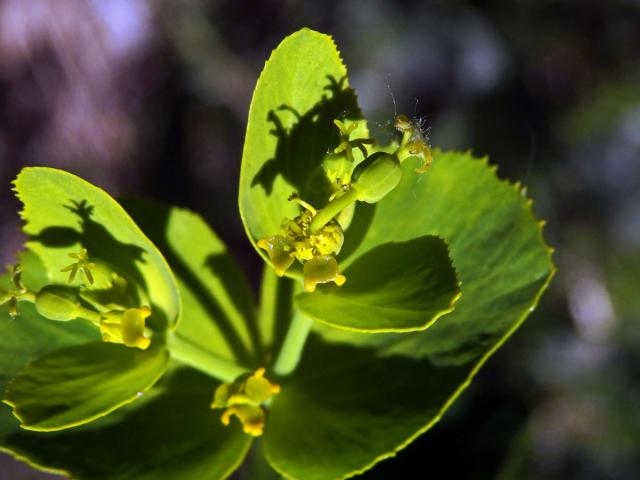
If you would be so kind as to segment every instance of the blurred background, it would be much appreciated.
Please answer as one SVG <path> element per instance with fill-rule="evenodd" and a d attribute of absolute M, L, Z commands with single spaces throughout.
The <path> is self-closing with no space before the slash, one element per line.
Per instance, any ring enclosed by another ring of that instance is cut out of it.
<path fill-rule="evenodd" d="M 264 61 L 283 37 L 305 25 L 332 34 L 336 39 L 373 132 L 380 137 L 391 134 L 389 124 L 396 110 L 427 120 L 433 146 L 470 150 L 498 165 L 500 175 L 526 184 L 538 216 L 547 220 L 546 239 L 554 248 L 558 273 L 539 307 L 512 339 L 486 365 L 468 391 L 437 426 L 393 459 L 381 463 L 362 478 L 373 479 L 442 477 L 461 479 L 640 479 L 640 0 L 528 0 L 456 1 L 328 0 L 316 2 L 294 0 L 228 1 L 182 0 L 0 0 L 0 262 L 9 264 L 22 241 L 10 182 L 24 165 L 43 165 L 67 169 L 120 196 L 144 195 L 200 211 L 227 243 L 256 285 L 261 264 L 243 234 L 236 201 L 241 152 L 250 96 Z M 57 478 L 38 473 L 0 453 L 0 480 Z"/>

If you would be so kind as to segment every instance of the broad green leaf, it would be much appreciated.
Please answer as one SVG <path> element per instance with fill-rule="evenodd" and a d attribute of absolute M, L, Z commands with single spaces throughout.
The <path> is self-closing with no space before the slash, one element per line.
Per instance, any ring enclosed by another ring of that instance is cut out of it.
<path fill-rule="evenodd" d="M 215 480 L 227 478 L 243 460 L 252 442 L 239 428 L 224 427 L 219 420 L 220 413 L 210 409 L 209 405 L 217 383 L 208 377 L 189 369 L 176 369 L 169 373 L 139 400 L 88 425 L 57 432 L 42 433 L 19 430 L 7 437 L 0 447 L 37 468 L 66 474 L 77 480 Z"/>
<path fill-rule="evenodd" d="M 291 381 L 283 386 L 281 393 L 276 397 L 270 410 L 264 438 L 266 455 L 273 467 L 286 477 L 299 480 L 331 480 L 343 478 L 360 473 L 410 442 L 419 432 L 439 418 L 441 410 L 465 376 L 466 366 L 437 367 L 428 363 L 401 357 L 379 358 L 374 351 L 345 345 L 327 344 L 312 336 L 305 350 L 303 359 Z"/>
<path fill-rule="evenodd" d="M 27 246 L 41 258 L 46 268 L 51 283 L 67 284 L 69 274 L 60 271 L 74 261 L 67 256 L 85 247 L 91 259 L 104 262 L 129 281 L 138 287 L 142 302 L 150 301 L 153 313 L 150 319 L 151 325 L 159 328 L 176 323 L 180 309 L 180 300 L 173 275 L 161 254 L 115 200 L 102 190 L 67 172 L 49 168 L 24 168 L 15 181 L 17 195 L 24 205 L 21 215 L 26 222 L 23 230 L 30 236 Z"/>
<path fill-rule="evenodd" d="M 537 304 L 537 296 L 530 298 L 532 287 L 534 292 L 541 291 L 555 270 L 551 261 L 551 251 L 542 238 L 542 223 L 536 220 L 531 211 L 531 201 L 525 197 L 521 187 L 498 179 L 494 167 L 489 167 L 486 160 L 477 159 L 466 153 L 434 151 L 434 164 L 426 176 L 414 174 L 410 160 L 403 165 L 404 177 L 400 185 L 371 212 L 367 212 L 358 218 L 367 224 L 367 233 L 342 264 L 349 265 L 372 248 L 390 241 L 404 241 L 428 234 L 439 236 L 446 241 L 461 285 L 462 297 L 456 304 L 455 312 L 447 316 L 436 328 L 429 329 L 429 336 L 416 334 L 369 336 L 351 335 L 325 329 L 326 338 L 374 346 L 387 354 L 411 355 L 419 358 L 433 355 L 446 358 L 452 355 L 458 362 L 477 357 L 493 345 L 506 329 L 513 326 L 513 318 L 520 318 Z"/>
<path fill-rule="evenodd" d="M 29 363 L 24 370 L 12 379 L 5 393 L 3 401 L 13 408 L 13 413 L 20 420 L 22 428 L 39 431 L 53 431 L 84 424 L 103 416 L 139 397 L 156 382 L 165 371 L 168 360 L 168 352 L 163 348 L 154 348 L 144 351 L 119 345 L 99 342 L 69 347 L 54 351 Z"/>
<path fill-rule="evenodd" d="M 334 327 L 357 331 L 378 332 L 423 330 L 444 314 L 451 312 L 460 292 L 456 276 L 448 256 L 446 244 L 439 237 L 425 236 L 402 242 L 381 244 L 363 255 L 344 272 L 347 282 L 343 287 L 323 286 L 318 292 L 301 294 L 296 297 L 296 304 L 305 313 L 315 319 Z"/>
<path fill-rule="evenodd" d="M 248 235 L 254 245 L 257 239 L 278 234 L 283 217 L 292 218 L 299 214 L 299 207 L 286 199 L 293 192 L 298 192 L 304 200 L 317 205 L 324 204 L 330 191 L 327 177 L 322 165 L 328 151 L 338 145 L 338 132 L 333 123 L 334 119 L 341 118 L 348 123 L 362 118 L 354 92 L 348 86 L 346 71 L 331 37 L 308 29 L 302 29 L 283 40 L 266 63 L 257 83 L 250 108 L 242 160 L 239 193 L 240 212 Z M 367 133 L 365 122 L 361 121 L 353 137 L 365 137 Z M 258 251 L 265 259 L 264 252 Z"/>
<path fill-rule="evenodd" d="M 453 312 L 423 332 L 409 333 L 358 334 L 314 324 L 325 340 L 315 339 L 305 353 L 299 369 L 274 400 L 265 431 L 265 450 L 273 466 L 288 477 L 308 480 L 344 478 L 366 470 L 382 459 L 391 456 L 433 425 L 467 386 L 480 367 L 518 327 L 535 307 L 554 270 L 550 253 L 541 236 L 541 224 L 532 216 L 530 203 L 517 187 L 497 179 L 494 170 L 468 154 L 434 152 L 433 168 L 424 176 L 415 174 L 409 160 L 403 166 L 404 176 L 400 186 L 373 209 L 357 212 L 356 222 L 365 222 L 369 228 L 343 264 L 354 265 L 372 249 L 390 242 L 404 242 L 427 235 L 437 235 L 447 242 L 461 285 L 462 295 Z"/>
<path fill-rule="evenodd" d="M 228 252 L 226 247 L 199 215 L 188 210 L 169 207 L 146 201 L 126 201 L 122 203 L 129 213 L 158 247 L 168 262 L 177 280 L 182 298 L 182 310 L 180 324 L 174 334 L 195 347 L 216 356 L 248 363 L 255 362 L 258 335 L 256 326 L 254 300 L 245 276 Z"/>

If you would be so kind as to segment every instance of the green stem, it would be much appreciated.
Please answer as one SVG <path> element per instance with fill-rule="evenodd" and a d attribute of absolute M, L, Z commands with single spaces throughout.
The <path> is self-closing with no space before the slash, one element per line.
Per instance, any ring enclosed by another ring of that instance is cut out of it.
<path fill-rule="evenodd" d="M 260 294 L 260 304 L 258 314 L 258 322 L 261 334 L 261 340 L 265 345 L 268 348 L 272 338 L 274 327 L 277 307 L 276 303 L 277 299 L 277 291 L 279 278 L 270 266 L 265 263 L 263 271 Z"/>
<path fill-rule="evenodd" d="M 286 376 L 294 371 L 299 362 L 307 339 L 311 329 L 312 320 L 300 311 L 296 310 L 288 330 L 279 354 L 274 365 L 274 371 L 277 375 Z"/>
<path fill-rule="evenodd" d="M 358 196 L 357 189 L 353 186 L 342 195 L 337 197 L 330 202 L 321 210 L 315 215 L 311 223 L 310 229 L 313 234 L 318 233 L 323 227 L 343 210 L 356 201 Z"/>
<path fill-rule="evenodd" d="M 81 306 L 78 306 L 77 309 L 78 317 L 87 320 L 91 322 L 100 328 L 102 317 L 103 316 L 99 313 Z"/>
<path fill-rule="evenodd" d="M 167 345 L 171 354 L 171 357 L 189 366 L 221 381 L 227 383 L 231 383 L 241 375 L 251 370 L 232 361 L 217 356 L 198 345 L 186 339 L 175 333 L 170 333 L 167 340 Z"/>
<path fill-rule="evenodd" d="M 401 142 L 399 149 L 403 149 L 409 142 L 410 141 L 413 134 L 412 130 L 408 130 L 403 133 L 403 134 Z"/>

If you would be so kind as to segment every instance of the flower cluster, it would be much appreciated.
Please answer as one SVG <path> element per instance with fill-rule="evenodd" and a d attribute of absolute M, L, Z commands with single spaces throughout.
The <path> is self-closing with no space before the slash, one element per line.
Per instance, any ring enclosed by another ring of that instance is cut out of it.
<path fill-rule="evenodd" d="M 128 301 L 126 294 L 127 280 L 106 268 L 100 269 L 99 274 L 105 274 L 105 269 L 111 277 L 107 283 L 108 289 L 93 290 L 89 287 L 95 283 L 94 272 L 97 268 L 96 263 L 90 260 L 87 249 L 83 248 L 78 252 L 68 255 L 77 261 L 62 268 L 60 272 L 69 272 L 68 282 L 72 284 L 80 270 L 89 284 L 78 287 L 70 287 L 52 284 L 42 287 L 38 292 L 34 292 L 25 287 L 21 279 L 23 268 L 20 264 L 14 265 L 12 275 L 12 288 L 0 292 L 0 305 L 8 303 L 11 316 L 18 317 L 18 302 L 26 301 L 34 304 L 39 314 L 50 320 L 66 322 L 77 319 L 88 320 L 98 327 L 104 342 L 116 343 L 145 350 L 151 343 L 144 320 L 152 314 L 149 306 L 134 307 L 122 305 Z"/>
<path fill-rule="evenodd" d="M 369 154 L 365 145 L 374 144 L 374 140 L 366 138 L 350 139 L 351 135 L 357 127 L 357 121 L 347 126 L 341 120 L 333 120 L 340 133 L 340 143 L 331 153 L 330 159 L 331 167 L 326 174 L 331 183 L 338 186 L 323 209 L 318 210 L 300 198 L 296 192 L 288 197 L 303 207 L 302 213 L 293 219 L 283 218 L 279 234 L 257 240 L 257 246 L 266 251 L 277 275 L 282 277 L 296 260 L 303 264 L 304 288 L 310 292 L 315 291 L 317 284 L 333 282 L 340 287 L 346 282 L 346 277 L 340 273 L 336 257 L 340 252 L 344 239 L 344 233 L 350 222 L 355 202 L 377 203 L 398 185 L 402 175 L 400 164 L 407 158 L 414 156 L 422 158 L 422 166 L 415 171 L 425 173 L 431 165 L 431 151 L 420 124 L 403 115 L 395 117 L 394 127 L 403 136 L 394 153 L 379 151 Z M 354 148 L 360 150 L 365 160 L 356 165 L 353 153 Z"/>
<path fill-rule="evenodd" d="M 264 376 L 265 369 L 261 368 L 252 374 L 244 374 L 231 383 L 223 383 L 216 389 L 211 407 L 213 409 L 225 409 L 221 417 L 223 425 L 229 425 L 232 416 L 236 416 L 242 424 L 244 432 L 252 436 L 258 436 L 262 435 L 265 422 L 265 414 L 261 404 L 270 400 L 272 396 L 280 392 L 280 385 L 270 383 Z"/>

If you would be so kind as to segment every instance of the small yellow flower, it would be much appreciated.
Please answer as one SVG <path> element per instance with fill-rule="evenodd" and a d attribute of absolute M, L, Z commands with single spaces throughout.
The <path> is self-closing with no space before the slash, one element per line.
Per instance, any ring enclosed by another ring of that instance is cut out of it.
<path fill-rule="evenodd" d="M 213 401 L 210 405 L 212 409 L 225 409 L 221 417 L 221 422 L 228 427 L 232 416 L 236 416 L 243 426 L 243 432 L 253 436 L 260 436 L 263 432 L 265 421 L 265 414 L 261 404 L 280 392 L 280 386 L 272 383 L 264 377 L 265 369 L 261 368 L 252 374 L 244 374 L 229 384 L 221 384 L 215 391 Z"/>
<path fill-rule="evenodd" d="M 339 286 L 343 285 L 346 281 L 346 277 L 339 273 L 338 263 L 334 257 L 329 255 L 315 257 L 307 262 L 306 262 L 303 268 L 304 276 L 304 288 L 309 292 L 315 291 L 317 284 L 332 282 Z"/>
<path fill-rule="evenodd" d="M 226 426 L 229 426 L 231 417 L 235 415 L 242 424 L 244 432 L 254 437 L 261 436 L 263 433 L 265 421 L 265 415 L 263 410 L 261 407 L 250 405 L 233 405 L 226 409 L 221 416 L 221 422 Z"/>
<path fill-rule="evenodd" d="M 136 347 L 144 350 L 149 347 L 151 340 L 144 336 L 145 324 L 145 319 L 151 315 L 151 309 L 145 306 L 140 308 L 131 308 L 124 311 L 114 311 L 106 313 L 100 323 L 100 329 L 103 341 L 113 343 L 118 343 L 123 344 L 129 347 Z"/>
<path fill-rule="evenodd" d="M 294 257 L 292 256 L 290 243 L 281 235 L 276 235 L 271 237 L 260 239 L 257 243 L 258 247 L 266 251 L 278 276 L 282 277 L 286 271 L 294 261 Z"/>
<path fill-rule="evenodd" d="M 292 220 L 284 219 L 281 225 L 282 233 L 277 235 L 258 240 L 257 246 L 266 251 L 277 275 L 282 277 L 295 260 L 303 264 L 303 270 L 305 287 L 309 291 L 314 291 L 316 283 L 324 283 L 332 281 L 339 285 L 343 284 L 346 278 L 338 273 L 338 265 L 335 257 L 341 250 L 344 240 L 344 232 L 338 221 L 333 218 L 315 233 L 311 230 L 310 226 L 318 211 L 309 204 L 298 198 L 297 194 L 292 194 L 288 199 L 295 201 L 305 208 L 303 212 Z"/>

